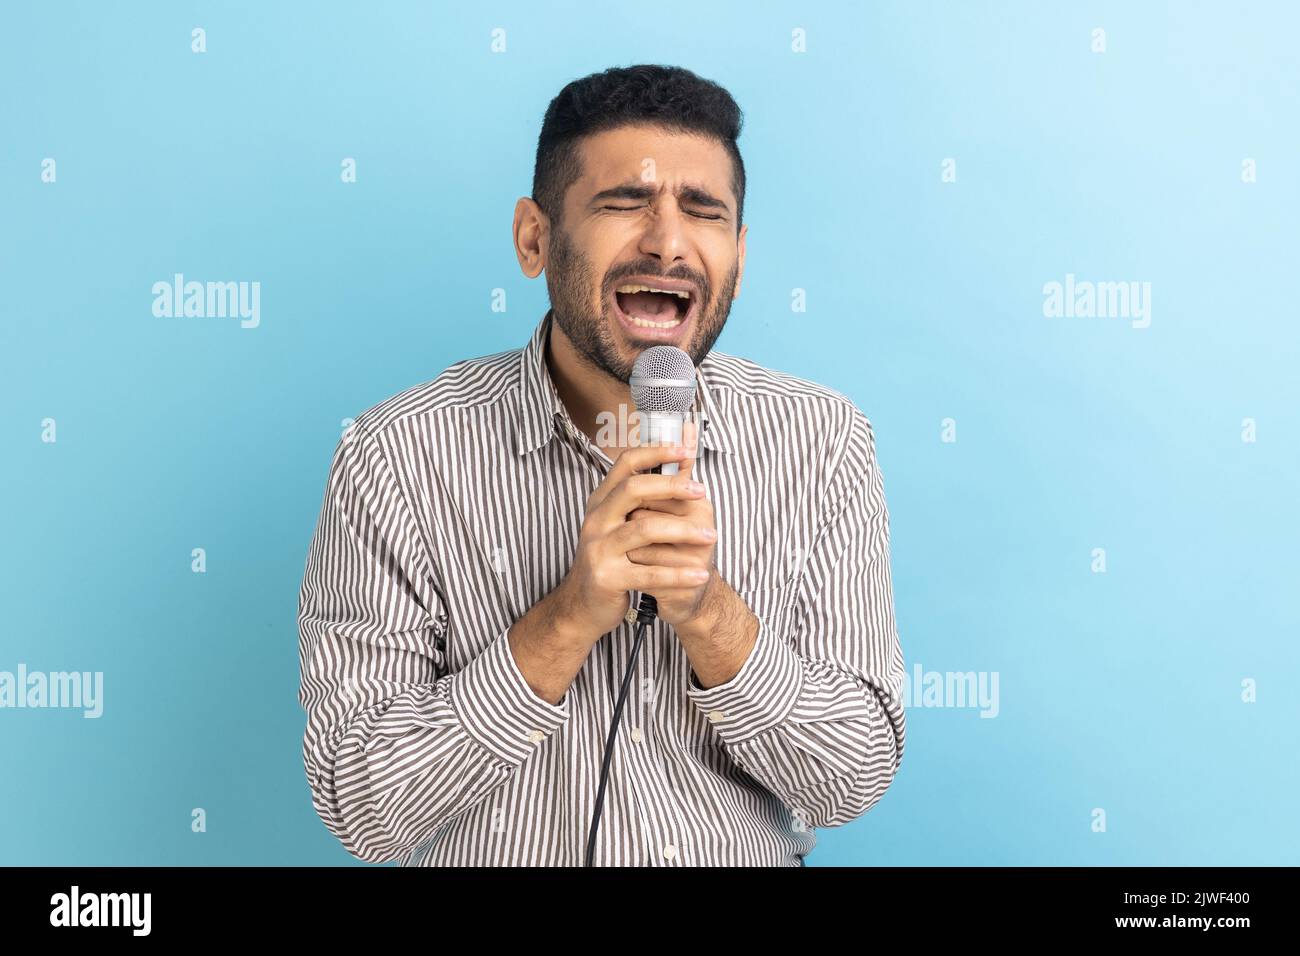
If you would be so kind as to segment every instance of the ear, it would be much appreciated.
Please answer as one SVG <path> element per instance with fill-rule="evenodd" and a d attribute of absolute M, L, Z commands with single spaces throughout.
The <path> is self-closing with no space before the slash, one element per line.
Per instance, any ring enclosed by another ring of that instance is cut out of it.
<path fill-rule="evenodd" d="M 513 240 L 521 271 L 529 278 L 536 278 L 545 268 L 550 227 L 548 218 L 534 200 L 528 197 L 521 197 L 516 204 L 513 223 Z"/>
<path fill-rule="evenodd" d="M 744 271 L 746 251 L 746 240 L 748 224 L 744 224 L 741 228 L 737 240 L 738 248 L 737 274 L 733 298 L 738 298 L 740 294 Z"/>

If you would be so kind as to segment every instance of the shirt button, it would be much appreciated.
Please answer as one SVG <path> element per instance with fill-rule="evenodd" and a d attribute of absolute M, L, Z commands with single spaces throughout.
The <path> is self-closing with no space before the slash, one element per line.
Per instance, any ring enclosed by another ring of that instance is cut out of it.
<path fill-rule="evenodd" d="M 534 729 L 529 732 L 527 736 L 530 741 L 534 743 L 537 743 L 541 741 L 545 738 L 545 734 L 542 730 Z"/>
<path fill-rule="evenodd" d="M 625 621 L 629 624 L 636 624 L 638 613 L 636 608 L 630 606 L 625 614 Z"/>
<path fill-rule="evenodd" d="M 665 859 L 672 860 L 677 856 L 677 849 L 675 845 L 669 844 L 663 848 L 663 855 Z"/>
<path fill-rule="evenodd" d="M 634 742 L 641 743 L 644 738 L 644 736 L 640 728 L 633 728 L 631 732 L 631 737 Z"/>
<path fill-rule="evenodd" d="M 708 719 L 715 723 L 722 721 L 725 717 L 724 711 L 719 710 L 715 710 L 708 712 Z"/>

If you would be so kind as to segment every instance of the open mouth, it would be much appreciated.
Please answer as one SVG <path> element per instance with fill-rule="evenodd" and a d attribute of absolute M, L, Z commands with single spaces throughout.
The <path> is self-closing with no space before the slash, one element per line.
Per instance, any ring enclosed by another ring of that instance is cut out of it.
<path fill-rule="evenodd" d="M 668 287 L 661 285 L 632 282 L 617 286 L 614 296 L 616 305 L 624 321 L 631 326 L 648 330 L 669 331 L 682 325 L 693 314 L 695 303 L 695 294 L 688 288 Z"/>

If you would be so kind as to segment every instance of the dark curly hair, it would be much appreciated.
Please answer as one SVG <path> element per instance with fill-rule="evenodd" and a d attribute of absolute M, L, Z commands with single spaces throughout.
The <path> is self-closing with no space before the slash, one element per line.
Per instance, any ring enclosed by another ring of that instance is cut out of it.
<path fill-rule="evenodd" d="M 743 120 L 740 108 L 726 89 L 683 68 L 655 65 L 639 65 L 605 70 L 568 83 L 549 104 L 539 137 L 534 172 L 532 198 L 556 226 L 561 222 L 564 193 L 582 175 L 577 143 L 585 136 L 629 124 L 650 123 L 676 132 L 699 133 L 719 141 L 731 156 L 733 165 L 732 188 L 737 200 L 737 231 L 742 223 L 745 186 L 744 165 L 737 144 Z"/>

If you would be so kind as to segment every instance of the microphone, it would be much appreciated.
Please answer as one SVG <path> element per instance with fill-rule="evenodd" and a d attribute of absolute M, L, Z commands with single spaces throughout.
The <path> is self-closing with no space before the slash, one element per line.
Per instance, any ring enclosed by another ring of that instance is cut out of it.
<path fill-rule="evenodd" d="M 672 345 L 656 345 L 643 350 L 635 361 L 629 382 L 632 398 L 640 417 L 639 435 L 643 445 L 679 444 L 683 441 L 684 421 L 694 402 L 696 387 L 696 371 L 694 363 L 685 351 Z M 657 603 L 652 595 L 642 594 L 637 613 L 637 623 L 649 624 L 657 614 Z M 651 472 L 675 476 L 679 471 L 679 462 L 669 462 L 652 468 Z"/>
<path fill-rule="evenodd" d="M 689 355 L 681 349 L 670 345 L 658 345 L 645 349 L 636 359 L 629 382 L 632 399 L 640 416 L 641 445 L 678 444 L 682 442 L 685 419 L 693 404 L 696 390 L 696 368 Z M 653 469 L 655 473 L 674 475 L 680 470 L 677 462 L 670 462 Z"/>
<path fill-rule="evenodd" d="M 645 349 L 636 359 L 629 382 L 632 398 L 640 416 L 639 437 L 641 445 L 682 444 L 685 419 L 693 404 L 696 390 L 696 370 L 690 356 L 679 348 L 668 345 L 658 345 Z M 614 743 L 645 631 L 657 615 L 657 601 L 649 593 L 642 593 L 636 616 L 636 629 L 632 647 L 614 708 L 612 723 L 606 740 L 592 821 L 589 829 L 584 858 L 584 866 L 593 867 L 596 837 L 598 832 Z M 677 461 L 653 468 L 650 472 L 675 475 L 680 470 Z M 607 660 L 612 682 L 613 662 L 610 641 L 605 640 Z"/>

